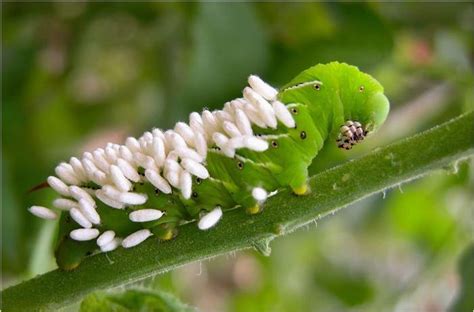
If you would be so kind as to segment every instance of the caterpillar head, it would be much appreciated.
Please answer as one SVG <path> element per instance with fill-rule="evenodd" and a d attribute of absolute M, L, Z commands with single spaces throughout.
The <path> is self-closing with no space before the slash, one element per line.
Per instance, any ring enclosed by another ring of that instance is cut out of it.
<path fill-rule="evenodd" d="M 340 127 L 340 132 L 336 140 L 338 147 L 344 149 L 348 150 L 352 148 L 352 146 L 362 141 L 368 133 L 368 130 L 365 130 L 359 122 L 355 121 L 348 120 L 345 124 Z"/>
<path fill-rule="evenodd" d="M 344 63 L 333 62 L 328 64 L 321 64 L 305 70 L 280 90 L 279 97 L 285 103 L 297 102 L 307 104 L 315 123 L 321 120 L 327 121 L 328 127 L 320 131 L 327 131 L 330 136 L 335 137 L 337 143 L 340 148 L 349 149 L 354 145 L 362 141 L 367 134 L 379 128 L 387 117 L 389 110 L 389 102 L 380 83 L 368 74 L 361 72 L 358 68 Z"/>

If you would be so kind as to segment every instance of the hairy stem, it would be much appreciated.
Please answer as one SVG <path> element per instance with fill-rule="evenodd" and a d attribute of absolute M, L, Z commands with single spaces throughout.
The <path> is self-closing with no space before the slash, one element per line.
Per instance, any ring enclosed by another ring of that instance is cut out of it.
<path fill-rule="evenodd" d="M 285 190 L 267 201 L 264 212 L 258 215 L 250 216 L 238 209 L 226 213 L 220 223 L 209 231 L 199 231 L 193 223 L 180 227 L 180 235 L 172 241 L 161 243 L 156 239 L 151 239 L 132 249 L 120 249 L 107 254 L 100 254 L 87 258 L 79 268 L 71 272 L 55 270 L 2 291 L 3 307 L 6 311 L 28 311 L 59 308 L 79 300 L 90 292 L 126 284 L 160 273 L 170 270 L 187 263 L 212 257 L 233 251 L 252 247 L 264 253 L 269 253 L 268 242 L 279 235 L 283 235 L 336 210 L 375 193 L 427 174 L 433 170 L 452 167 L 458 161 L 474 154 L 474 112 L 469 112 L 447 123 L 389 146 L 377 149 L 362 158 L 349 162 L 321 173 L 311 178 L 310 183 L 312 192 L 309 196 L 297 197 Z"/>

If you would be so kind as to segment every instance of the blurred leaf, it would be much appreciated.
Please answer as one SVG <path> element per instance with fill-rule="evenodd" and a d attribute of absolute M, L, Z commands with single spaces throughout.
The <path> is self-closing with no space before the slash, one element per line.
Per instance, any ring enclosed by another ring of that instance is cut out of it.
<path fill-rule="evenodd" d="M 356 65 L 364 69 L 381 62 L 391 54 L 393 43 L 393 35 L 391 30 L 384 22 L 380 16 L 365 3 L 337 3 L 332 4 L 326 4 L 329 8 L 330 15 L 333 17 L 335 31 L 331 37 L 318 40 L 309 41 L 304 44 L 289 47 L 292 56 L 291 58 L 281 57 L 281 64 L 275 67 L 275 74 L 281 81 L 293 73 L 318 63 L 324 63 L 335 60 Z"/>
<path fill-rule="evenodd" d="M 19 262 L 20 252 L 17 247 L 20 243 L 20 230 L 22 226 L 22 221 L 20 217 L 21 213 L 21 208 L 13 193 L 14 189 L 12 180 L 10 174 L 10 169 L 8 160 L 6 157 L 2 157 L 2 210 L 0 216 L 1 216 L 2 232 L 1 246 L 2 256 L 2 270 L 10 271 L 19 271 L 21 268 L 21 262 Z"/>
<path fill-rule="evenodd" d="M 418 243 L 419 247 L 423 248 L 430 252 L 436 251 L 442 243 L 446 243 L 453 239 L 455 224 L 455 220 L 448 210 L 440 195 L 444 193 L 440 190 L 446 186 L 437 182 L 440 180 L 424 180 L 423 182 L 403 187 L 403 193 L 398 196 L 391 196 L 386 204 L 390 212 L 387 216 L 397 231 L 406 235 L 409 239 Z"/>
<path fill-rule="evenodd" d="M 329 37 L 334 35 L 334 23 L 324 3 L 308 2 L 287 3 L 281 2 L 277 3 L 265 2 L 257 4 L 263 16 L 267 21 L 269 25 L 267 27 L 274 37 L 274 40 L 281 42 L 285 45 L 290 46 L 298 45 Z"/>
<path fill-rule="evenodd" d="M 466 2 L 462 3 L 458 2 L 433 2 L 428 5 L 426 3 L 418 2 L 381 2 L 376 4 L 377 8 L 387 17 L 400 23 L 407 25 L 412 25 L 416 27 L 420 27 L 428 28 L 433 25 L 449 25 L 458 23 L 463 20 L 460 19 L 461 15 L 467 11 L 472 10 L 472 3 Z"/>
<path fill-rule="evenodd" d="M 319 263 L 319 267 L 316 271 L 315 276 L 315 281 L 319 287 L 323 289 L 327 294 L 335 297 L 345 306 L 350 307 L 360 305 L 372 300 L 375 292 L 374 287 L 366 275 L 352 271 L 348 268 L 332 266 L 330 262 Z"/>
<path fill-rule="evenodd" d="M 471 72 L 469 56 L 468 55 L 469 51 L 466 43 L 462 41 L 459 35 L 453 32 L 445 31 L 441 31 L 435 35 L 435 49 L 438 56 L 438 61 L 443 65 L 452 67 L 452 71 L 460 74 L 465 73 L 469 73 Z"/>
<path fill-rule="evenodd" d="M 458 267 L 458 272 L 461 279 L 460 291 L 456 300 L 454 304 L 450 310 L 454 312 L 459 312 L 470 311 L 474 310 L 474 248 L 474 244 L 471 244 L 465 251 L 461 256 Z"/>
<path fill-rule="evenodd" d="M 37 275 L 45 273 L 55 268 L 56 267 L 56 263 L 54 259 L 53 241 L 56 236 L 57 226 L 57 222 L 42 222 L 41 226 L 33 245 L 34 247 L 30 258 L 29 269 L 29 274 L 33 277 Z"/>
<path fill-rule="evenodd" d="M 266 68 L 268 56 L 267 38 L 250 3 L 200 3 L 199 9 L 192 26 L 192 36 L 193 44 L 189 62 L 189 70 L 185 77 L 180 77 L 183 81 L 179 90 L 173 90 L 176 95 L 175 105 L 168 105 L 171 115 L 181 119 L 192 110 L 199 110 L 204 106 L 212 108 L 220 106 L 229 99 L 240 95 L 235 90 L 241 90 L 246 81 L 248 75 L 252 73 L 260 73 Z"/>
<path fill-rule="evenodd" d="M 83 312 L 103 312 L 114 311 L 118 312 L 135 311 L 166 312 L 188 312 L 197 311 L 196 309 L 192 308 L 187 305 L 180 302 L 177 298 L 170 294 L 156 290 L 136 289 L 131 289 L 120 293 L 105 293 L 101 292 L 95 293 L 86 297 L 81 304 L 80 311 Z"/>

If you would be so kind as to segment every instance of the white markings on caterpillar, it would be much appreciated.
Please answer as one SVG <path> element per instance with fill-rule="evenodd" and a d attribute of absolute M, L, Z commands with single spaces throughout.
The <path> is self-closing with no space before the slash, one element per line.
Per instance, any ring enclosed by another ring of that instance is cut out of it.
<path fill-rule="evenodd" d="M 192 149 L 183 147 L 181 147 L 175 150 L 177 156 L 182 159 L 188 158 L 194 160 L 194 161 L 199 163 L 203 162 L 204 158 L 196 151 Z"/>
<path fill-rule="evenodd" d="M 226 120 L 225 122 L 224 120 L 223 127 L 224 131 L 231 137 L 239 137 L 242 135 L 239 130 L 235 124 L 231 122 Z"/>
<path fill-rule="evenodd" d="M 127 236 L 122 242 L 122 247 L 126 248 L 130 248 L 135 246 L 141 243 L 153 234 L 147 229 L 143 229 L 135 232 Z"/>
<path fill-rule="evenodd" d="M 237 108 L 236 110 L 235 108 L 235 113 L 236 125 L 240 131 L 243 135 L 253 135 L 253 132 L 250 121 L 246 115 L 241 109 Z"/>
<path fill-rule="evenodd" d="M 119 158 L 118 160 L 117 158 L 117 164 L 119 168 L 122 172 L 125 177 L 133 182 L 139 182 L 140 180 L 140 176 L 134 167 L 127 161 L 123 159 Z"/>
<path fill-rule="evenodd" d="M 149 182 L 161 192 L 166 194 L 170 194 L 172 191 L 171 187 L 167 180 L 160 176 L 160 174 L 153 170 L 147 169 L 145 172 L 145 176 Z"/>
<path fill-rule="evenodd" d="M 272 104 L 274 110 L 277 117 L 286 127 L 290 128 L 294 128 L 295 126 L 295 122 L 291 114 L 288 110 L 286 106 L 282 103 L 278 101 L 274 101 Z"/>
<path fill-rule="evenodd" d="M 163 212 L 159 210 L 153 209 L 141 209 L 131 212 L 129 215 L 129 219 L 133 222 L 147 222 L 156 220 L 160 219 L 163 215 Z"/>
<path fill-rule="evenodd" d="M 119 246 L 121 245 L 122 241 L 121 239 L 116 237 L 116 238 L 113 239 L 108 243 L 102 246 L 100 246 L 101 251 L 104 252 L 108 252 L 114 250 Z"/>
<path fill-rule="evenodd" d="M 249 102 L 260 112 L 259 116 L 265 123 L 265 124 L 274 129 L 277 127 L 277 120 L 275 116 L 275 112 L 273 110 L 272 106 L 260 95 L 252 89 L 248 87 L 246 87 L 243 92 L 244 98 Z"/>
<path fill-rule="evenodd" d="M 181 166 L 188 172 L 193 175 L 202 179 L 207 179 L 209 176 L 208 169 L 207 171 L 206 167 L 199 163 L 191 159 L 186 158 L 181 161 Z"/>
<path fill-rule="evenodd" d="M 106 174 L 97 168 L 93 162 L 93 158 L 89 158 L 87 155 L 91 154 L 89 153 L 84 153 L 84 157 L 82 161 L 83 166 L 90 180 L 99 185 L 103 185 L 107 183 L 107 178 Z"/>
<path fill-rule="evenodd" d="M 71 157 L 69 162 L 72 167 L 74 172 L 78 178 L 82 181 L 87 181 L 87 175 L 81 161 L 77 158 L 75 157 Z"/>
<path fill-rule="evenodd" d="M 146 203 L 148 197 L 147 195 L 142 193 L 127 192 L 125 193 L 121 193 L 119 197 L 120 201 L 120 202 L 124 203 L 128 205 L 140 205 Z"/>
<path fill-rule="evenodd" d="M 252 150 L 260 152 L 268 149 L 268 142 L 262 139 L 257 138 L 259 137 L 249 136 L 245 136 L 243 142 L 244 146 Z"/>
<path fill-rule="evenodd" d="M 96 191 L 96 197 L 101 201 L 112 208 L 121 209 L 125 208 L 125 204 L 114 199 L 107 195 L 103 189 L 100 189 Z"/>
<path fill-rule="evenodd" d="M 96 209 L 95 198 L 112 208 L 123 209 L 129 206 L 143 205 L 149 200 L 147 195 L 133 191 L 134 183 L 149 182 L 160 192 L 166 194 L 172 193 L 174 188 L 180 191 L 184 198 L 190 198 L 192 194 L 192 176 L 202 179 L 209 179 L 210 175 L 206 167 L 208 148 L 217 146 L 222 154 L 232 158 L 236 156 L 236 150 L 245 148 L 258 152 L 263 152 L 269 148 L 270 139 L 265 136 L 258 137 L 254 134 L 252 126 L 275 129 L 279 123 L 289 128 L 295 128 L 295 122 L 287 106 L 277 100 L 278 91 L 253 74 L 248 79 L 249 86 L 243 90 L 243 97 L 225 103 L 223 110 L 213 111 L 205 110 L 200 114 L 195 112 L 190 114 L 188 123 L 178 122 L 172 130 L 163 131 L 158 129 L 146 132 L 139 138 L 128 137 L 124 145 L 110 144 L 91 152 L 85 152 L 81 158 L 72 157 L 68 163 L 64 162 L 58 165 L 55 170 L 57 177 L 52 176 L 48 178 L 48 184 L 63 197 L 53 201 L 53 206 L 62 210 L 68 210 L 75 222 L 87 229 L 101 221 Z M 103 233 L 97 241 L 102 251 L 111 251 L 121 244 L 127 248 L 137 245 L 151 235 L 150 230 L 141 230 L 126 237 L 123 241 L 110 231 Z M 141 209 L 130 213 L 129 218 L 135 222 L 143 222 L 155 220 L 161 217 L 162 212 L 154 209 Z M 215 225 L 222 216 L 222 209 L 218 207 L 200 218 L 197 226 L 201 229 L 207 229 Z M 34 214 L 45 219 L 56 218 L 56 213 L 44 207 L 34 206 L 29 209 Z M 268 195 L 263 188 L 254 188 L 251 195 L 258 201 L 264 201 Z M 320 82 L 315 81 L 296 85 L 290 89 Z M 81 232 L 91 233 L 96 231 Z"/>
<path fill-rule="evenodd" d="M 206 214 L 201 217 L 198 223 L 198 228 L 201 230 L 206 230 L 214 226 L 221 218 L 223 213 L 221 207 L 217 207 L 210 212 Z"/>
<path fill-rule="evenodd" d="M 78 208 L 72 208 L 69 212 L 72 219 L 77 223 L 84 228 L 90 228 L 92 227 L 92 223 L 88 220 Z"/>
<path fill-rule="evenodd" d="M 71 165 L 67 163 L 62 163 L 56 167 L 55 170 L 56 175 L 62 180 L 68 184 L 72 184 L 76 185 L 80 183 L 81 182 L 75 173 Z"/>
<path fill-rule="evenodd" d="M 111 178 L 112 180 L 119 190 L 125 192 L 129 191 L 132 187 L 132 186 L 131 182 L 127 179 L 119 167 L 115 165 L 111 165 L 110 168 Z"/>
<path fill-rule="evenodd" d="M 181 168 L 177 161 L 172 159 L 167 159 L 165 162 L 164 168 L 163 170 L 164 176 L 173 187 L 178 188 L 179 188 L 179 175 L 182 169 Z"/>
<path fill-rule="evenodd" d="M 50 176 L 49 178 L 48 176 L 47 182 L 51 188 L 52 188 L 58 193 L 63 196 L 70 196 L 68 187 L 63 181 L 58 178 L 54 176 Z"/>
<path fill-rule="evenodd" d="M 103 232 L 97 239 L 97 245 L 100 247 L 102 247 L 106 245 L 112 241 L 115 237 L 115 232 L 111 230 L 110 230 Z"/>
<path fill-rule="evenodd" d="M 101 219 L 94 206 L 91 205 L 87 200 L 83 199 L 82 198 L 79 202 L 79 209 L 83 216 L 87 218 L 87 220 L 96 225 L 100 223 Z"/>
<path fill-rule="evenodd" d="M 53 211 L 48 208 L 40 206 L 31 206 L 29 209 L 30 213 L 40 218 L 49 220 L 53 220 L 57 218 L 57 214 Z"/>
<path fill-rule="evenodd" d="M 320 86 L 324 84 L 322 82 L 317 80 L 312 80 L 314 81 L 310 81 L 296 84 L 296 85 L 288 87 L 282 90 L 281 91 L 281 92 L 285 92 L 286 91 L 295 89 L 305 87 L 311 85 L 311 86 L 318 85 Z"/>
<path fill-rule="evenodd" d="M 99 148 L 92 153 L 95 165 L 104 172 L 107 173 L 109 173 L 110 169 L 110 165 L 106 159 L 105 158 L 105 152 L 103 149 Z"/>
<path fill-rule="evenodd" d="M 185 140 L 186 144 L 191 145 L 193 144 L 194 140 L 194 133 L 190 126 L 183 122 L 178 122 L 175 126 L 174 130 Z"/>
<path fill-rule="evenodd" d="M 70 232 L 70 236 L 73 240 L 80 241 L 87 241 L 95 239 L 99 234 L 99 230 L 90 228 L 91 229 L 76 229 Z"/>
<path fill-rule="evenodd" d="M 195 141 L 194 144 L 197 151 L 203 158 L 204 159 L 206 158 L 207 154 L 207 143 L 205 137 L 203 133 L 196 133 L 195 137 Z"/>
<path fill-rule="evenodd" d="M 179 177 L 180 183 L 179 187 L 180 187 L 182 195 L 185 199 L 189 199 L 191 197 L 192 191 L 192 179 L 191 175 L 188 171 L 182 170 Z"/>
<path fill-rule="evenodd" d="M 73 185 L 69 187 L 69 192 L 72 197 L 78 201 L 79 201 L 82 199 L 86 200 L 90 205 L 95 206 L 95 201 L 88 192 L 87 192 L 83 189 L 75 185 Z"/>
<path fill-rule="evenodd" d="M 263 202 L 267 199 L 268 195 L 268 192 L 264 189 L 260 187 L 256 187 L 252 189 L 252 195 L 255 200 L 259 202 Z"/>
<path fill-rule="evenodd" d="M 234 150 L 245 147 L 244 140 L 245 137 L 235 137 L 230 139 L 226 146 L 228 148 L 232 150 Z"/>
<path fill-rule="evenodd" d="M 75 201 L 69 199 L 63 198 L 56 198 L 52 203 L 55 208 L 63 210 L 70 210 L 71 208 L 78 207 L 79 205 L 79 203 Z"/>
<path fill-rule="evenodd" d="M 255 75 L 251 75 L 250 77 L 249 75 L 248 81 L 249 85 L 258 93 L 262 95 L 266 100 L 273 100 L 276 98 L 278 91 L 265 82 L 259 77 Z"/>

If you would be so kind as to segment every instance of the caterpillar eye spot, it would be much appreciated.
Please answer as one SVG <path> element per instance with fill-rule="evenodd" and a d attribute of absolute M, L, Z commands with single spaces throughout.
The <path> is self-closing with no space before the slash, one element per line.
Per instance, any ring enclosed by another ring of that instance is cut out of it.
<path fill-rule="evenodd" d="M 271 144 L 273 148 L 277 148 L 278 146 L 278 142 L 274 140 L 273 141 L 272 139 Z"/>
<path fill-rule="evenodd" d="M 155 195 L 158 195 L 159 193 L 159 191 L 156 187 L 154 190 Z"/>
<path fill-rule="evenodd" d="M 315 90 L 319 91 L 321 88 L 322 87 L 318 84 L 315 84 L 314 87 Z"/>
<path fill-rule="evenodd" d="M 193 191 L 192 196 L 193 198 L 197 198 L 198 197 L 198 193 L 194 192 Z"/>
<path fill-rule="evenodd" d="M 300 138 L 304 140 L 304 138 L 305 140 L 307 136 L 305 131 L 301 131 L 300 136 Z"/>
<path fill-rule="evenodd" d="M 92 251 L 87 251 L 86 254 L 86 256 L 88 256 L 92 255 Z"/>
<path fill-rule="evenodd" d="M 201 184 L 202 180 L 202 179 L 198 177 L 197 176 L 195 180 L 196 184 Z"/>
<path fill-rule="evenodd" d="M 365 89 L 365 87 L 364 86 L 360 86 L 359 88 L 359 92 L 363 92 Z"/>
<path fill-rule="evenodd" d="M 237 167 L 241 170 L 242 170 L 244 166 L 243 162 L 239 161 L 237 163 Z"/>
<path fill-rule="evenodd" d="M 298 112 L 297 108 L 292 108 L 291 111 L 291 113 L 295 115 L 299 113 Z"/>

